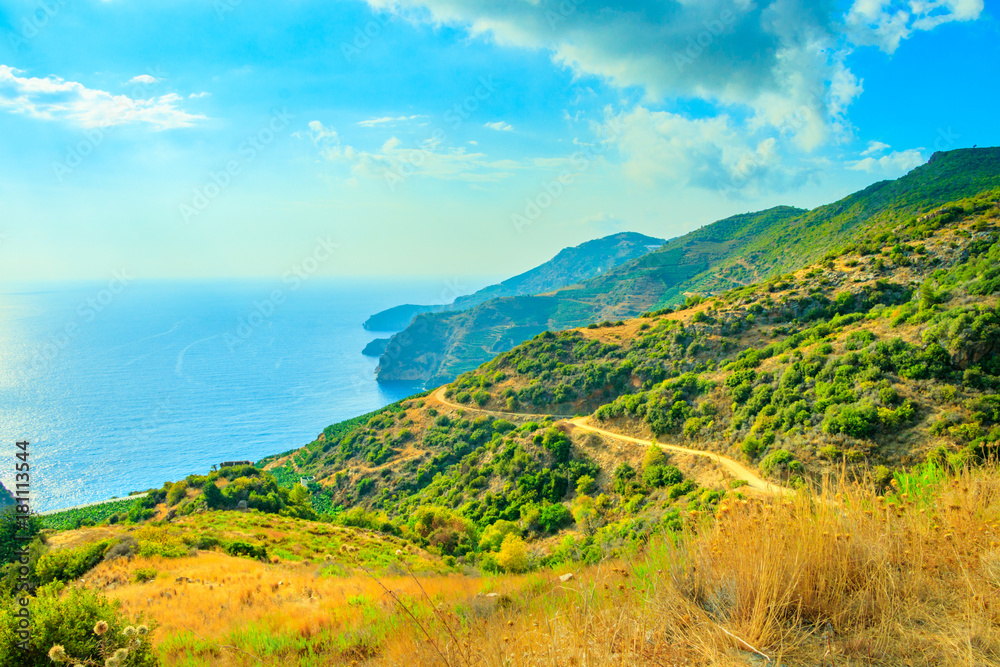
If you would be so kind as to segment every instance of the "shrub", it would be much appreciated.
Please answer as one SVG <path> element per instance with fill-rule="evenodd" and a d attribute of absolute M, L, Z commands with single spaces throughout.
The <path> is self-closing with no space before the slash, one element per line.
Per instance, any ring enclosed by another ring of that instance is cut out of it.
<path fill-rule="evenodd" d="M 643 479 L 647 486 L 654 487 L 670 486 L 680 483 L 684 477 L 679 469 L 672 465 L 654 465 L 645 467 L 643 471 Z"/>
<path fill-rule="evenodd" d="M 832 434 L 842 433 L 855 438 L 864 438 L 873 434 L 879 425 L 879 413 L 873 404 L 866 402 L 846 405 L 833 405 L 829 407 L 823 425 L 823 431 Z"/>
<path fill-rule="evenodd" d="M 40 558 L 36 566 L 36 575 L 41 584 L 47 584 L 54 581 L 69 582 L 81 576 L 90 570 L 103 560 L 105 554 L 111 545 L 111 541 L 101 541 L 82 546 L 75 549 L 66 549 L 47 553 Z"/>
<path fill-rule="evenodd" d="M 567 524 L 572 523 L 573 519 L 571 511 L 565 506 L 561 504 L 550 504 L 541 508 L 538 520 L 539 527 L 548 532 L 554 533 Z"/>
<path fill-rule="evenodd" d="M 133 583 L 143 583 L 154 580 L 158 574 L 157 570 L 153 568 L 139 568 L 134 571 L 132 579 Z"/>
<path fill-rule="evenodd" d="M 755 438 L 749 437 L 744 440 L 740 446 L 742 453 L 749 459 L 755 459 L 761 450 L 760 442 Z"/>
<path fill-rule="evenodd" d="M 185 481 L 180 481 L 171 485 L 166 497 L 166 503 L 170 506 L 175 506 L 186 497 L 187 485 Z"/>
<path fill-rule="evenodd" d="M 629 463 L 623 462 L 617 466 L 613 474 L 613 490 L 620 494 L 625 495 L 634 481 L 636 477 L 636 471 Z"/>
<path fill-rule="evenodd" d="M 104 641 L 106 654 L 121 648 L 129 647 L 128 667 L 154 667 L 159 663 L 148 636 L 144 636 L 141 644 L 132 643 L 123 633 L 126 627 L 136 627 L 144 621 L 140 618 L 131 619 L 123 615 L 120 604 L 87 589 L 73 588 L 64 591 L 63 584 L 53 584 L 39 589 L 38 595 L 30 600 L 32 630 L 27 652 L 18 647 L 16 603 L 12 597 L 0 609 L 0 667 L 47 667 L 53 664 L 47 654 L 54 645 L 63 646 L 67 655 L 74 659 L 68 664 L 105 664 L 105 658 L 101 655 L 100 644 Z M 94 631 L 99 621 L 107 623 L 107 630 L 100 638 Z"/>
<path fill-rule="evenodd" d="M 683 480 L 685 481 L 670 486 L 668 490 L 668 496 L 672 501 L 695 490 L 698 486 L 691 480 Z"/>
<path fill-rule="evenodd" d="M 766 476 L 770 476 L 779 469 L 786 469 L 792 471 L 797 471 L 801 469 L 801 464 L 795 460 L 791 453 L 783 449 L 778 449 L 767 455 L 760 463 L 760 469 Z"/>
<path fill-rule="evenodd" d="M 509 572 L 517 573 L 526 571 L 529 567 L 528 548 L 524 540 L 519 536 L 511 532 L 504 538 L 499 551 L 495 558 L 498 566 Z"/>
<path fill-rule="evenodd" d="M 576 491 L 578 494 L 587 495 L 591 494 L 596 488 L 596 480 L 590 475 L 585 474 L 577 479 L 576 486 Z"/>
<path fill-rule="evenodd" d="M 520 529 L 515 522 L 503 520 L 498 520 L 484 530 L 479 545 L 481 550 L 488 551 L 498 551 L 503 543 L 506 537 L 511 534 L 520 535 Z"/>

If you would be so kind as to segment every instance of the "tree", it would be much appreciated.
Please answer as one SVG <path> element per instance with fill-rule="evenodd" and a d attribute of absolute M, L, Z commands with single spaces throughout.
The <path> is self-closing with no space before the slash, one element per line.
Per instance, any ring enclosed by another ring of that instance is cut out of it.
<path fill-rule="evenodd" d="M 13 562 L 15 558 L 16 551 L 23 545 L 28 545 L 41 529 L 41 518 L 35 515 L 19 519 L 15 506 L 0 511 L 0 565 Z M 27 537 L 24 541 L 19 540 L 18 536 Z"/>
<path fill-rule="evenodd" d="M 647 449 L 644 457 L 643 466 L 644 469 L 654 466 L 661 466 L 667 463 L 667 457 L 661 448 L 654 443 Z"/>
<path fill-rule="evenodd" d="M 498 551 L 502 545 L 503 541 L 508 535 L 513 534 L 520 535 L 520 529 L 515 522 L 504 520 L 498 520 L 484 530 L 480 542 L 480 548 L 486 551 Z"/>
<path fill-rule="evenodd" d="M 225 499 L 222 492 L 214 482 L 206 483 L 203 491 L 207 507 L 210 509 L 222 509 L 225 505 Z"/>
<path fill-rule="evenodd" d="M 504 538 L 499 551 L 496 557 L 496 561 L 499 566 L 508 572 L 517 573 L 526 571 L 529 567 L 529 557 L 527 545 L 521 537 L 511 532 Z"/>
<path fill-rule="evenodd" d="M 551 452 L 558 463 L 563 463 L 568 462 L 571 448 L 571 442 L 568 436 L 558 428 L 552 427 L 547 430 L 544 437 L 543 442 L 544 447 Z"/>
<path fill-rule="evenodd" d="M 596 487 L 596 480 L 590 474 L 584 474 L 577 479 L 576 486 L 576 493 L 583 495 L 587 495 L 593 492 Z"/>
<path fill-rule="evenodd" d="M 623 461 L 615 470 L 613 476 L 614 481 L 613 486 L 614 490 L 620 494 L 625 495 L 636 476 L 636 470 L 628 463 Z"/>
<path fill-rule="evenodd" d="M 171 485 L 166 497 L 166 501 L 169 506 L 177 505 L 177 504 L 186 497 L 187 486 L 186 482 L 182 480 Z"/>

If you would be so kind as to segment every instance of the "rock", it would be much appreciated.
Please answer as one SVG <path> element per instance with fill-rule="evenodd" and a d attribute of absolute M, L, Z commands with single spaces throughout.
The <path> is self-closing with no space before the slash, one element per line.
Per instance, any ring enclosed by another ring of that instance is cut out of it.
<path fill-rule="evenodd" d="M 565 583 L 574 579 L 574 574 L 572 573 L 567 573 L 565 574 L 560 576 L 558 579 L 561 583 Z"/>

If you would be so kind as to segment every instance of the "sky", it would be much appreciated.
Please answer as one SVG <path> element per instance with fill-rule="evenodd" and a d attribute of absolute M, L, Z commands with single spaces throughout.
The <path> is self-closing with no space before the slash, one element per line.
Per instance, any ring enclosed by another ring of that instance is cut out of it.
<path fill-rule="evenodd" d="M 835 200 L 876 181 L 901 176 L 938 150 L 999 144 L 1000 44 L 995 5 L 978 0 L 760 0 L 30 0 L 0 0 L 0 280 L 113 280 L 116 271 L 133 278 L 278 277 L 292 271 L 328 276 L 510 276 L 545 261 L 565 247 L 626 229 L 668 239 L 732 214 L 787 204 L 810 208 Z"/>

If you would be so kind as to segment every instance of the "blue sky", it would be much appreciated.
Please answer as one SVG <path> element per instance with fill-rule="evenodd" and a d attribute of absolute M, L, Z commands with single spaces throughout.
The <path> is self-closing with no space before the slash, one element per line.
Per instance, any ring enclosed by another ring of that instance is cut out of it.
<path fill-rule="evenodd" d="M 1000 144 L 997 125 L 999 41 L 994 7 L 977 0 L 810 2 L 803 0 L 608 1 L 598 0 L 342 0 L 274 2 L 255 0 L 0 0 L 0 197 L 0 278 L 101 279 L 123 269 L 140 278 L 282 275 L 321 247 L 338 247 L 316 270 L 323 275 L 512 275 L 549 258 L 562 247 L 624 229 L 670 238 L 724 216 L 785 203 L 812 208 L 882 179 L 898 177 L 940 149 Z"/>

